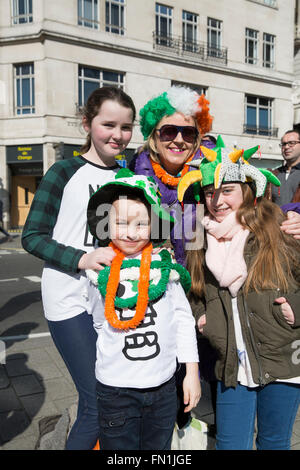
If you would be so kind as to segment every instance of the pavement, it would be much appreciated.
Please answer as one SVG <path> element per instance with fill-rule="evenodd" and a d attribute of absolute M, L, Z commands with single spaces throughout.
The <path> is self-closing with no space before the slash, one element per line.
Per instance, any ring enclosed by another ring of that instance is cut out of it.
<path fill-rule="evenodd" d="M 52 340 L 48 331 L 43 334 L 9 337 L 4 340 L 0 333 L 0 450 L 20 450 L 49 449 L 55 441 L 55 437 L 50 438 L 50 447 L 41 447 L 41 430 L 51 426 L 51 422 L 57 423 L 55 430 L 60 426 L 60 433 L 68 432 L 75 418 L 77 403 L 77 393 L 71 377 Z M 202 397 L 198 405 L 193 411 L 193 416 L 205 422 L 211 427 L 214 422 L 214 417 L 210 402 L 210 392 L 207 383 L 202 383 Z M 5 241 L 0 233 L 0 254 L 14 250 L 22 250 L 19 232 L 10 232 L 14 238 L 12 242 Z M 291 445 L 291 450 L 300 450 L 300 408 L 293 429 Z M 214 447 L 214 438 L 209 436 L 207 449 L 211 451 Z M 63 420 L 67 414 L 67 420 Z"/>

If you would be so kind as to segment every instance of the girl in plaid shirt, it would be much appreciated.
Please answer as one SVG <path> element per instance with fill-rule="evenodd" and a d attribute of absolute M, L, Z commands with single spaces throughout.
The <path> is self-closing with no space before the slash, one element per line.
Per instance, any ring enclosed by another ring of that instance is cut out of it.
<path fill-rule="evenodd" d="M 94 330 L 92 316 L 88 314 L 87 281 L 84 269 L 102 269 L 101 264 L 110 265 L 116 253 L 109 247 L 94 249 L 92 236 L 88 232 L 86 211 L 90 196 L 102 185 L 112 180 L 119 169 L 114 158 L 123 151 L 130 141 L 135 117 L 135 107 L 131 98 L 120 89 L 112 87 L 104 87 L 94 91 L 89 97 L 84 111 L 83 126 L 88 134 L 87 141 L 82 150 L 82 155 L 69 159 L 57 161 L 46 173 L 35 195 L 22 235 L 22 243 L 25 250 L 45 261 L 42 278 L 42 293 L 43 307 L 53 340 L 66 364 L 78 391 L 79 397 L 77 418 L 70 433 L 66 446 L 68 450 L 83 450 L 92 449 L 97 441 L 99 430 L 97 415 L 96 386 L 95 369 L 97 336 Z"/>

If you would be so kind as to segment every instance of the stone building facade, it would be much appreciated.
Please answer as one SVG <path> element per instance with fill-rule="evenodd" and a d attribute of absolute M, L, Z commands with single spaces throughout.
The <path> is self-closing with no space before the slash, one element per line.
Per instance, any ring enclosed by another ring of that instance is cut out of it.
<path fill-rule="evenodd" d="M 0 195 L 5 202 L 5 226 L 10 227 L 23 227 L 35 190 L 43 174 L 59 158 L 71 158 L 79 152 L 85 138 L 79 113 L 88 95 L 95 88 L 107 83 L 121 86 L 133 98 L 138 112 L 150 97 L 165 91 L 173 82 L 188 85 L 206 94 L 214 117 L 212 134 L 221 134 L 227 146 L 261 146 L 257 164 L 266 167 L 279 167 L 281 156 L 278 144 L 284 131 L 293 126 L 294 40 L 295 0 L 165 0 L 163 2 L 152 0 L 11 0 L 0 1 Z M 137 121 L 126 156 L 128 160 L 143 141 Z"/>

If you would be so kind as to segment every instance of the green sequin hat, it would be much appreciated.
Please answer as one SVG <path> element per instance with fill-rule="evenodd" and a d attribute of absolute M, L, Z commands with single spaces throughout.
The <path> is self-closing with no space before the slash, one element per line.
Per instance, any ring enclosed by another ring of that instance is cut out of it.
<path fill-rule="evenodd" d="M 219 189 L 222 183 L 235 182 L 239 182 L 243 183 L 250 182 L 254 182 L 256 187 L 256 198 L 263 196 L 268 182 L 270 182 L 276 186 L 280 186 L 280 182 L 276 176 L 270 171 L 266 169 L 259 169 L 248 163 L 248 161 L 251 157 L 259 148 L 259 145 L 246 150 L 242 149 L 236 149 L 232 150 L 226 148 L 221 136 L 218 136 L 216 148 L 210 149 L 200 146 L 205 158 L 193 161 L 188 164 L 195 166 L 198 170 L 190 171 L 180 180 L 178 187 L 178 198 L 181 202 L 185 192 L 190 185 L 199 182 L 202 187 L 210 185 L 214 185 L 215 189 Z"/>
<path fill-rule="evenodd" d="M 127 196 L 130 200 L 130 195 L 138 196 L 146 203 L 151 206 L 151 240 L 154 245 L 160 244 L 168 238 L 174 222 L 173 218 L 166 209 L 161 206 L 161 197 L 158 186 L 153 178 L 142 175 L 137 175 L 128 169 L 120 169 L 116 175 L 114 180 L 100 187 L 90 198 L 87 211 L 87 219 L 90 232 L 97 239 L 100 246 L 107 246 L 110 242 L 108 230 L 108 224 L 103 226 L 104 218 L 108 222 L 107 218 L 112 202 L 118 195 L 123 196 Z"/>

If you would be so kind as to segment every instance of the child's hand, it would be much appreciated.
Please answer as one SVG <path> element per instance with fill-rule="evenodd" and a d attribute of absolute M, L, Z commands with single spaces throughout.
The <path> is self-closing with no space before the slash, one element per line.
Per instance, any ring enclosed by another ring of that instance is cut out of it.
<path fill-rule="evenodd" d="M 155 247 L 157 248 L 153 248 L 152 252 L 153 254 L 157 254 L 165 248 L 163 247 Z"/>
<path fill-rule="evenodd" d="M 186 375 L 183 382 L 184 404 L 187 405 L 184 409 L 186 413 L 190 411 L 195 407 L 196 407 L 200 399 L 201 395 L 201 388 L 199 376 L 199 372 L 198 363 L 186 363 Z"/>
<path fill-rule="evenodd" d="M 204 315 L 206 314 L 202 315 L 199 319 L 197 324 L 199 332 L 202 333 L 203 333 L 203 329 L 206 323 L 206 315 Z"/>
<path fill-rule="evenodd" d="M 275 301 L 276 303 L 280 304 L 281 307 L 281 311 L 286 321 L 289 325 L 293 325 L 295 321 L 295 319 L 293 311 L 290 305 L 284 297 L 282 297 L 275 299 Z"/>
<path fill-rule="evenodd" d="M 281 226 L 281 230 L 288 234 L 289 234 L 293 235 L 295 239 L 300 239 L 300 215 L 296 212 L 292 211 L 288 211 L 287 214 L 287 219 L 283 222 Z"/>
<path fill-rule="evenodd" d="M 105 266 L 110 266 L 112 261 L 115 256 L 114 250 L 110 247 L 106 247 L 104 248 L 98 248 L 93 251 L 89 253 L 84 254 L 80 259 L 78 265 L 78 269 L 85 269 L 102 270 L 103 268 L 102 264 L 107 265 Z"/>
<path fill-rule="evenodd" d="M 170 254 L 173 259 L 175 259 L 174 252 L 171 248 L 163 246 L 159 247 L 157 247 L 152 250 L 153 255 L 154 254 L 158 254 L 163 250 L 167 250 Z"/>

